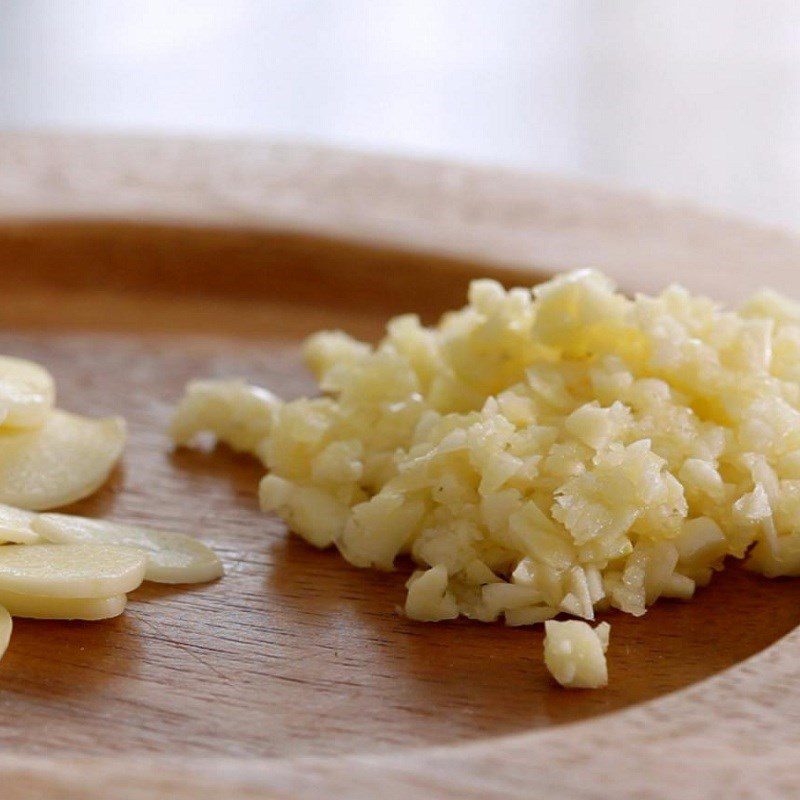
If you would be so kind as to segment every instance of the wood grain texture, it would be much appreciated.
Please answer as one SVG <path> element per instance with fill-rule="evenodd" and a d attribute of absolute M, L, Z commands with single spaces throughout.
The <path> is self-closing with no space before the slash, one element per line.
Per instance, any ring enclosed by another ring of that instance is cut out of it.
<path fill-rule="evenodd" d="M 20 621 L 0 670 L 2 798 L 437 797 L 790 797 L 800 779 L 800 669 L 797 665 L 800 582 L 772 582 L 732 569 L 689 604 L 663 603 L 639 620 L 612 613 L 611 686 L 602 692 L 566 692 L 552 686 L 541 662 L 541 632 L 462 622 L 440 625 L 415 624 L 395 614 L 404 576 L 354 570 L 332 552 L 319 552 L 288 536 L 281 523 L 256 511 L 257 464 L 226 451 L 172 453 L 164 433 L 171 405 L 190 376 L 240 375 L 265 384 L 287 397 L 314 390 L 298 359 L 298 343 L 310 330 L 335 326 L 375 339 L 389 314 L 421 307 L 427 318 L 460 301 L 470 276 L 491 272 L 507 282 L 530 281 L 539 273 L 594 263 L 617 275 L 626 288 L 651 288 L 676 279 L 730 298 L 767 281 L 800 295 L 799 244 L 792 237 L 652 201 L 532 176 L 284 146 L 0 136 L 0 267 L 6 280 L 0 315 L 0 351 L 43 360 L 56 374 L 64 407 L 84 413 L 125 413 L 132 427 L 125 463 L 103 490 L 74 511 L 194 532 L 220 551 L 229 573 L 221 582 L 188 590 L 148 586 L 136 593 L 124 618 L 95 625 Z"/>

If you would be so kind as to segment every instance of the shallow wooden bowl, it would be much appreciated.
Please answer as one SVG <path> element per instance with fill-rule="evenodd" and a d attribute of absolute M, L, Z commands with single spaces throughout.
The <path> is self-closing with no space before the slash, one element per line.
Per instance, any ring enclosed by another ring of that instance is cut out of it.
<path fill-rule="evenodd" d="M 780 797 L 797 791 L 800 736 L 799 642 L 800 581 L 768 581 L 731 568 L 690 604 L 662 602 L 641 621 L 612 612 L 611 685 L 600 692 L 564 692 L 549 680 L 542 663 L 542 632 L 463 622 L 424 626 L 397 615 L 405 575 L 354 570 L 333 552 L 314 551 L 256 508 L 257 463 L 226 450 L 173 452 L 164 430 L 185 381 L 198 376 L 243 376 L 289 397 L 315 390 L 297 355 L 300 339 L 316 329 L 335 326 L 374 340 L 391 314 L 416 309 L 428 320 L 462 303 L 469 278 L 490 273 L 508 284 L 528 284 L 561 269 L 596 265 L 617 277 L 625 290 L 653 290 L 675 279 L 724 299 L 735 299 L 763 282 L 800 294 L 800 243 L 789 236 L 637 196 L 513 173 L 283 146 L 54 137 L 0 136 L 0 352 L 33 358 L 53 369 L 65 408 L 89 414 L 123 413 L 132 433 L 123 466 L 99 494 L 69 510 L 198 534 L 224 557 L 228 575 L 216 584 L 183 590 L 145 585 L 121 619 L 92 624 L 19 621 L 0 671 L 3 799 L 13 798 L 488 797 Z"/>

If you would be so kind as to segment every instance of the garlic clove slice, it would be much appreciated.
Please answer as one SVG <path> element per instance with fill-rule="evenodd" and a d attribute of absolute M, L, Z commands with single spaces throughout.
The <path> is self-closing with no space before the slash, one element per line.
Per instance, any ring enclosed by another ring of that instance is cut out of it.
<path fill-rule="evenodd" d="M 208 582 L 219 577 L 224 573 L 223 565 L 217 555 L 200 541 L 182 534 L 159 531 L 70 515 L 52 514 L 40 514 L 33 524 L 34 530 L 46 541 L 61 544 L 90 543 L 119 545 L 144 550 L 147 555 L 145 580 L 168 584 Z"/>
<path fill-rule="evenodd" d="M 139 550 L 117 546 L 90 544 L 60 545 L 49 544 L 7 545 L 0 547 L 0 590 L 41 597 L 78 599 L 85 598 L 105 598 L 129 592 L 138 587 L 144 579 L 146 554 Z"/>
<path fill-rule="evenodd" d="M 32 510 L 44 510 L 69 504 L 94 493 L 107 479 L 122 452 L 126 436 L 125 421 L 120 418 L 90 419 L 55 409 L 41 428 L 21 431 L 0 428 L 0 503 Z"/>
<path fill-rule="evenodd" d="M 33 544 L 40 541 L 40 535 L 33 530 L 32 525 L 37 515 L 32 512 L 0 504 L 0 544 L 10 543 L 23 544 Z"/>
<path fill-rule="evenodd" d="M 66 598 L 31 595 L 4 590 L 0 590 L 0 603 L 14 617 L 41 619 L 94 621 L 116 617 L 123 613 L 127 602 L 127 596 L 123 594 L 102 598 Z"/>
<path fill-rule="evenodd" d="M 2 425 L 15 428 L 34 428 L 43 425 L 52 409 L 55 397 L 55 386 L 53 378 L 45 368 L 33 362 L 8 356 L 0 356 L 0 405 Z"/>

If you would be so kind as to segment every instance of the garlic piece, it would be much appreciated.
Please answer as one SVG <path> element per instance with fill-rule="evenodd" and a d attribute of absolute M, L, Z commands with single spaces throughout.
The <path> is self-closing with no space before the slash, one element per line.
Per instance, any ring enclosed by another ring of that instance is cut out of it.
<path fill-rule="evenodd" d="M 55 388 L 53 379 L 49 372 L 38 364 L 22 359 L 6 356 L 0 356 L 0 418 L 0 422 L 5 426 L 16 428 L 35 428 L 44 424 L 53 406 L 55 395 Z"/>
<path fill-rule="evenodd" d="M 3 656 L 8 646 L 12 632 L 13 624 L 11 616 L 5 608 L 0 607 L 0 659 Z"/>
<path fill-rule="evenodd" d="M 448 575 L 446 570 L 443 566 L 439 565 L 424 571 L 418 571 L 413 574 L 407 583 L 408 592 L 405 608 L 405 613 L 409 618 L 426 622 L 452 619 L 458 616 L 458 611 L 454 598 L 447 590 Z"/>
<path fill-rule="evenodd" d="M 75 620 L 95 621 L 115 617 L 123 613 L 127 602 L 126 594 L 121 594 L 103 598 L 77 598 L 45 597 L 8 591 L 0 590 L 0 603 L 14 617 L 42 619 Z"/>
<path fill-rule="evenodd" d="M 32 525 L 37 515 L 32 512 L 0 504 L 0 543 L 33 544 L 38 542 L 41 537 L 33 530 Z"/>
<path fill-rule="evenodd" d="M 224 571 L 222 563 L 215 553 L 199 541 L 183 534 L 164 532 L 76 516 L 52 513 L 39 515 L 32 526 L 45 541 L 57 544 L 91 543 L 122 546 L 139 549 L 146 552 L 147 558 L 145 580 L 168 584 L 208 582 L 221 576 Z"/>
<path fill-rule="evenodd" d="M 545 621 L 544 660 L 548 669 L 558 683 L 565 687 L 574 688 L 598 688 L 608 684 L 607 665 L 605 655 L 609 642 L 610 624 L 603 622 L 593 629 L 585 622 L 576 620 L 560 621 Z"/>
<path fill-rule="evenodd" d="M 106 598 L 131 591 L 141 584 L 145 575 L 146 554 L 139 550 L 117 546 L 80 544 L 72 545 L 39 544 L 35 545 L 6 545 L 0 548 L 0 590 L 41 597 L 78 599 L 83 598 Z"/>
<path fill-rule="evenodd" d="M 103 484 L 122 453 L 126 435 L 125 421 L 120 418 L 90 419 L 55 409 L 41 428 L 22 431 L 10 431 L 4 428 L 0 429 L 0 503 L 32 510 L 44 510 L 69 504 L 90 495 Z"/>
<path fill-rule="evenodd" d="M 278 398 L 266 389 L 248 384 L 240 380 L 198 380 L 189 384 L 174 416 L 171 427 L 171 436 L 178 446 L 188 445 L 200 433 L 211 432 L 219 442 L 225 443 L 235 450 L 258 455 L 258 446 L 269 434 L 275 409 L 281 404 Z"/>

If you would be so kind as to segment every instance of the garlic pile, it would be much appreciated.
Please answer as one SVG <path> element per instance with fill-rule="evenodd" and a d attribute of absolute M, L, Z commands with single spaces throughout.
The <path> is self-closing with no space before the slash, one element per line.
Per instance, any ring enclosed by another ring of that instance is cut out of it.
<path fill-rule="evenodd" d="M 334 545 L 352 565 L 389 570 L 406 554 L 420 567 L 409 579 L 405 612 L 412 618 L 429 621 L 466 617 L 515 625 L 538 624 L 561 614 L 588 620 L 610 607 L 638 616 L 661 597 L 687 599 L 732 557 L 766 576 L 800 575 L 800 306 L 772 292 L 763 290 L 734 312 L 676 286 L 656 296 L 625 297 L 600 273 L 581 270 L 536 287 L 506 290 L 491 279 L 472 282 L 467 307 L 445 314 L 437 326 L 426 329 L 413 314 L 394 318 L 377 347 L 359 342 L 340 332 L 322 332 L 306 342 L 306 360 L 319 382 L 321 396 L 284 402 L 265 390 L 234 381 L 192 383 L 178 409 L 172 431 L 177 443 L 188 444 L 201 429 L 260 458 L 268 472 L 259 486 L 262 509 L 279 513 L 293 531 L 320 548 Z"/>

